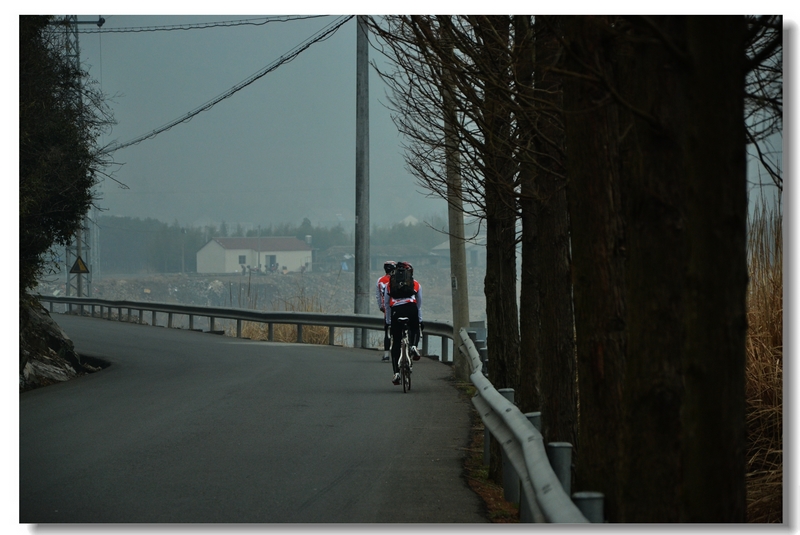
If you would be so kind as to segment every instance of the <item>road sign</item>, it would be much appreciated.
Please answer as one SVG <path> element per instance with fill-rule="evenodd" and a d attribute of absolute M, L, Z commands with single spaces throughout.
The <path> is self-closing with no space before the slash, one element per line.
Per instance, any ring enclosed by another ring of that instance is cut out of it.
<path fill-rule="evenodd" d="M 79 255 L 75 262 L 70 270 L 70 273 L 76 274 L 89 274 L 89 269 Z"/>

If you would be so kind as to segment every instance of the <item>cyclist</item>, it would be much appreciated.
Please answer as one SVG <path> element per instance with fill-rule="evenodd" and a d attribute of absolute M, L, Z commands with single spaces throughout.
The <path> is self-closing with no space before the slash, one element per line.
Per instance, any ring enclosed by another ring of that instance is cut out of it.
<path fill-rule="evenodd" d="M 385 273 L 383 276 L 379 278 L 376 284 L 376 299 L 379 308 L 386 318 L 386 315 L 383 298 L 384 290 L 389 280 L 390 275 L 395 268 L 397 262 L 393 261 L 386 261 L 383 266 Z M 382 361 L 390 361 L 390 353 L 391 341 L 389 335 L 389 324 L 387 319 L 384 326 L 384 353 Z"/>
<path fill-rule="evenodd" d="M 402 328 L 397 318 L 408 317 L 408 332 L 410 347 L 410 354 L 415 361 L 420 359 L 420 354 L 417 348 L 422 321 L 422 302 L 421 287 L 417 280 L 413 280 L 413 289 L 409 289 L 409 294 L 403 295 L 398 295 L 398 289 L 392 289 L 392 276 L 383 293 L 385 318 L 390 325 L 392 341 L 391 354 L 394 373 L 392 383 L 396 385 L 400 384 L 400 378 L 398 362 L 401 350 Z M 413 268 L 409 262 L 398 262 L 394 273 L 408 272 L 413 279 Z"/>

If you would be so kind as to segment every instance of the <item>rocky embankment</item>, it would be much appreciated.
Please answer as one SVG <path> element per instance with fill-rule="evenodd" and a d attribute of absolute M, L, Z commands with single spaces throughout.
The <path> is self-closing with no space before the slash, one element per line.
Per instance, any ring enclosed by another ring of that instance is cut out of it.
<path fill-rule="evenodd" d="M 66 334 L 52 319 L 46 309 L 35 302 L 23 302 L 20 306 L 20 353 L 19 382 L 20 392 L 68 380 L 100 369 L 99 363 L 90 363 L 83 359 L 76 353 L 72 342 Z"/>

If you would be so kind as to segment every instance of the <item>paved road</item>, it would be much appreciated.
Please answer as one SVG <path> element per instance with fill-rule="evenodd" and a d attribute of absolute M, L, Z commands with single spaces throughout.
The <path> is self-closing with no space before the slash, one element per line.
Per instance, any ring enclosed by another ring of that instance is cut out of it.
<path fill-rule="evenodd" d="M 381 362 L 378 352 L 345 348 L 248 341 L 208 334 L 55 314 L 81 354 L 106 358 L 112 365 L 101 372 L 20 395 L 20 523 L 470 523 L 487 522 L 481 502 L 462 480 L 461 465 L 469 429 L 469 405 L 450 383 L 450 367 L 424 358 L 414 365 L 413 390 L 407 394 L 390 383 L 390 364 Z"/>

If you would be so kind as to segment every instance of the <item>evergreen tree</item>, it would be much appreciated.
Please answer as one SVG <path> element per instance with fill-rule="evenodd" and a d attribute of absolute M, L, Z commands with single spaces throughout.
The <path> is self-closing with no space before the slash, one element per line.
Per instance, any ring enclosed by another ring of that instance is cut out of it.
<path fill-rule="evenodd" d="M 19 91 L 19 127 L 20 293 L 31 290 L 48 268 L 47 252 L 54 246 L 66 246 L 80 226 L 82 219 L 92 204 L 92 188 L 105 161 L 95 146 L 96 138 L 112 123 L 100 93 L 91 90 L 82 83 L 85 75 L 66 55 L 63 44 L 64 32 L 56 27 L 54 18 L 47 16 L 20 16 L 19 21 L 20 84 Z"/>

